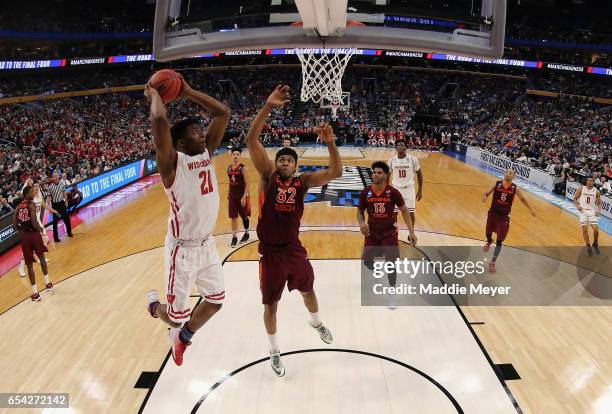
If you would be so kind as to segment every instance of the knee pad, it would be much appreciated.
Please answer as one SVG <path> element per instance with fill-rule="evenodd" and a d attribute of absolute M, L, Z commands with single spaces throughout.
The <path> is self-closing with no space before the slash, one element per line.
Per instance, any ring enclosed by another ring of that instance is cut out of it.
<path fill-rule="evenodd" d="M 501 247 L 503 242 L 504 241 L 496 241 L 496 246 L 497 246 Z"/>

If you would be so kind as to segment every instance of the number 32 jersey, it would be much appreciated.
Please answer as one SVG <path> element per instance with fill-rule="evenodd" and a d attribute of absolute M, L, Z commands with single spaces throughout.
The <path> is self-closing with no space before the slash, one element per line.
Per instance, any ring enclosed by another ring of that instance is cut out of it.
<path fill-rule="evenodd" d="M 192 156 L 177 151 L 177 163 L 174 182 L 169 188 L 164 188 L 170 203 L 170 212 L 168 222 L 168 233 L 176 239 L 185 240 L 198 240 L 206 238 L 212 234 L 217 219 L 219 208 L 219 193 L 215 170 L 207 149 L 204 153 Z"/>

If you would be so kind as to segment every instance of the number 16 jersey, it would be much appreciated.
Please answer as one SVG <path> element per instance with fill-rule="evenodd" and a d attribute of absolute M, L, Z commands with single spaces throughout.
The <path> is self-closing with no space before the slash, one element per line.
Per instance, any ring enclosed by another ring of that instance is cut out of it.
<path fill-rule="evenodd" d="M 164 188 L 170 203 L 170 212 L 168 222 L 168 234 L 178 240 L 203 240 L 212 234 L 217 219 L 219 207 L 219 193 L 215 170 L 207 149 L 204 153 L 192 156 L 177 151 L 177 162 L 174 181 L 169 188 Z"/>

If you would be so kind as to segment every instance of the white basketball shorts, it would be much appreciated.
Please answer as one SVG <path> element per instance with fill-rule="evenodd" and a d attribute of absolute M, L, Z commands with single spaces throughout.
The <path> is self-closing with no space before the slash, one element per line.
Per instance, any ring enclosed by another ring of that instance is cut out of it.
<path fill-rule="evenodd" d="M 581 211 L 583 212 L 579 212 L 579 222 L 581 226 L 592 225 L 597 225 L 598 223 L 598 217 L 596 216 L 594 211 L 586 210 Z"/>
<path fill-rule="evenodd" d="M 212 235 L 203 241 L 179 241 L 170 236 L 166 236 L 165 247 L 165 263 L 167 311 L 169 317 L 173 322 L 181 323 L 189 320 L 191 314 L 190 299 L 190 293 L 192 286 L 196 287 L 198 292 L 205 301 L 216 304 L 221 304 L 225 298 L 224 281 L 222 271 L 222 265 L 217 252 L 214 239 Z"/>
<path fill-rule="evenodd" d="M 407 207 L 410 212 L 415 212 L 416 202 L 416 196 L 415 185 L 410 186 L 401 188 L 396 188 L 401 194 Z"/>

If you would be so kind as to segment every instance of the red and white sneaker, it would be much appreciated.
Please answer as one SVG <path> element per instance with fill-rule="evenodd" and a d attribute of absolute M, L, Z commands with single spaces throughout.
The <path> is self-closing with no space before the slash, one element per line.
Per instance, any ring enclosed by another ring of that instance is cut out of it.
<path fill-rule="evenodd" d="M 495 262 L 489 262 L 489 273 L 496 273 L 496 267 Z"/>
<path fill-rule="evenodd" d="M 31 300 L 35 302 L 37 302 L 41 300 L 40 294 L 39 293 L 35 293 L 31 295 Z"/>
<path fill-rule="evenodd" d="M 54 289 L 54 286 L 52 282 L 50 282 L 46 284 L 46 290 L 50 292 L 51 293 L 53 293 Z"/>
<path fill-rule="evenodd" d="M 485 253 L 489 251 L 491 246 L 491 243 L 488 242 L 484 245 L 483 250 Z"/>
<path fill-rule="evenodd" d="M 155 311 L 157 306 L 160 305 L 159 299 L 159 295 L 158 291 L 154 290 L 149 290 L 147 293 L 147 300 L 148 302 L 147 309 L 150 315 L 154 318 L 158 318 Z"/>
<path fill-rule="evenodd" d="M 181 366 L 183 362 L 183 355 L 188 346 L 191 345 L 191 342 L 183 343 L 180 339 L 180 332 L 182 328 L 170 328 L 169 332 L 169 336 L 171 345 L 171 351 L 173 359 L 177 366 Z"/>

